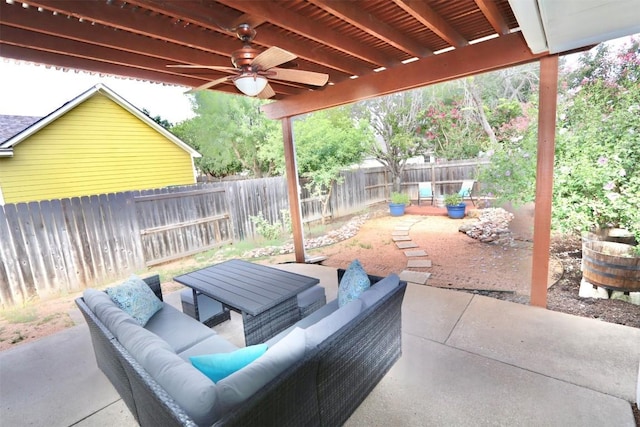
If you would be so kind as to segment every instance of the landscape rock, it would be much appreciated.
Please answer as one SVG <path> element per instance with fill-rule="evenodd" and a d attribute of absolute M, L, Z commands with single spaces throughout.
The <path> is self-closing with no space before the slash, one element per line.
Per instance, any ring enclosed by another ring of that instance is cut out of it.
<path fill-rule="evenodd" d="M 514 218 L 513 214 L 501 208 L 489 208 L 476 210 L 479 214 L 478 219 L 473 222 L 466 222 L 459 227 L 459 231 L 464 233 L 473 238 L 485 243 L 490 243 L 506 245 L 511 245 L 513 241 L 512 233 L 509 229 L 509 223 Z"/>
<path fill-rule="evenodd" d="M 311 249 L 331 245 L 350 238 L 356 235 L 359 229 L 369 217 L 368 213 L 355 217 L 338 229 L 329 231 L 326 235 L 321 236 L 304 240 L 305 249 Z M 255 258 L 286 254 L 294 252 L 294 246 L 291 241 L 282 246 L 271 246 L 255 249 L 242 254 L 246 258 Z"/>

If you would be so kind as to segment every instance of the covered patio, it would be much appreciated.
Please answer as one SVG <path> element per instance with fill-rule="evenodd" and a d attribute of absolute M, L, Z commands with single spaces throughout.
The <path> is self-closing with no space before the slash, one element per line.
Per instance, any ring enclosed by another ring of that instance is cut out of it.
<path fill-rule="evenodd" d="M 640 348 L 640 330 L 462 292 L 409 284 L 404 301 L 402 315 L 403 355 L 349 419 L 346 426 L 442 426 L 491 425 L 600 426 L 633 427 L 635 423 L 629 402 L 635 400 Z M 0 353 L 0 394 L 2 421 L 7 425 L 98 426 L 112 425 L 133 426 L 137 424 L 113 387 L 96 365 L 87 325 L 78 310 L 71 313 L 77 325 L 58 334 Z M 276 267 L 319 278 L 329 300 L 336 298 L 337 282 L 335 269 L 318 265 L 283 264 Z M 243 345 L 242 319 L 234 313 L 231 320 L 216 327 L 217 332 L 239 345 Z M 180 307 L 179 291 L 165 295 L 165 302 Z"/>
<path fill-rule="evenodd" d="M 610 39 L 640 32 L 637 0 L 596 0 L 588 2 L 544 0 L 473 0 L 449 1 L 373 0 L 360 2 L 313 0 L 267 1 L 203 1 L 100 0 L 96 1 L 6 0 L 0 3 L 0 56 L 55 66 L 193 87 L 230 76 L 216 69 L 196 72 L 166 67 L 171 64 L 229 66 L 231 53 L 241 46 L 230 29 L 246 23 L 258 31 L 252 46 L 261 50 L 277 46 L 297 55 L 296 68 L 329 75 L 329 83 L 319 88 L 296 82 L 270 82 L 274 101 L 263 108 L 266 116 L 282 121 L 296 264 L 283 266 L 320 279 L 329 299 L 334 299 L 337 285 L 333 268 L 305 264 L 292 119 L 302 114 L 534 61 L 540 61 L 540 101 L 534 244 L 530 307 L 464 293 L 409 284 L 403 308 L 403 356 L 351 417 L 346 425 L 527 425 L 634 426 L 630 402 L 637 401 L 640 330 L 545 310 L 548 270 L 558 57 Z M 96 365 L 86 324 L 75 312 L 76 325 L 59 334 L 0 353 L 1 418 L 8 425 L 135 425 L 133 418 Z M 241 321 L 236 316 L 217 330 L 235 342 L 242 341 Z M 237 94 L 235 84 L 225 80 L 213 89 Z M 166 301 L 179 306 L 179 295 L 171 294 Z"/>
<path fill-rule="evenodd" d="M 215 90 L 238 93 L 229 73 L 230 57 L 241 46 L 234 33 L 239 26 L 246 24 L 257 31 L 252 47 L 262 50 L 276 46 L 297 56 L 291 70 L 327 74 L 329 83 L 320 87 L 295 81 L 269 80 L 269 94 L 276 101 L 263 107 L 267 117 L 282 121 L 296 262 L 305 262 L 294 144 L 291 120 L 298 115 L 485 72 L 540 60 L 538 156 L 531 305 L 546 307 L 546 279 L 548 272 L 558 61 L 558 56 L 588 48 L 602 41 L 640 32 L 637 4 L 634 0 L 598 0 L 590 2 L 562 2 L 551 0 L 487 0 L 441 1 L 379 0 L 360 2 L 313 0 L 295 0 L 283 2 L 249 1 L 197 1 L 161 2 L 146 0 L 63 1 L 53 0 L 6 0 L 0 4 L 0 56 L 62 67 L 194 87 L 216 81 Z M 169 65 L 203 65 L 214 69 L 174 68 Z"/>

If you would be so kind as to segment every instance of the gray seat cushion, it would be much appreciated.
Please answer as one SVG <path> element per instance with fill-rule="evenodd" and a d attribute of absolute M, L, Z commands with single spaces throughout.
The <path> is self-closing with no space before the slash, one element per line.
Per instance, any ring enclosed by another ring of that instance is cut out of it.
<path fill-rule="evenodd" d="M 182 312 L 171 306 L 165 303 L 163 309 L 154 314 L 145 326 L 146 329 L 154 333 L 169 343 L 175 352 L 179 353 L 208 338 L 216 334 L 213 330 L 209 328 L 192 318 L 183 314 Z"/>
<path fill-rule="evenodd" d="M 306 307 L 321 299 L 325 298 L 325 291 L 323 287 L 317 285 L 297 294 L 297 303 L 299 307 Z"/>
<path fill-rule="evenodd" d="M 235 345 L 218 335 L 214 335 L 180 352 L 179 356 L 188 362 L 190 356 L 194 356 L 211 354 L 222 353 L 228 353 L 239 349 Z"/>

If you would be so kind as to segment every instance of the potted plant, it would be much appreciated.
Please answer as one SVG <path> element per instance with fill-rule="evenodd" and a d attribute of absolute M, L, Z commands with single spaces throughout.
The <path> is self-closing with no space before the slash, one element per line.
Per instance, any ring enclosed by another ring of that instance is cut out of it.
<path fill-rule="evenodd" d="M 400 216 L 404 215 L 406 205 L 410 202 L 410 198 L 407 194 L 396 192 L 391 193 L 391 203 L 389 204 L 390 212 L 391 216 Z"/>
<path fill-rule="evenodd" d="M 444 200 L 445 205 L 447 209 L 448 216 L 453 219 L 462 219 L 465 215 L 465 211 L 466 205 L 463 201 L 462 197 L 457 193 L 453 193 L 445 195 Z"/>

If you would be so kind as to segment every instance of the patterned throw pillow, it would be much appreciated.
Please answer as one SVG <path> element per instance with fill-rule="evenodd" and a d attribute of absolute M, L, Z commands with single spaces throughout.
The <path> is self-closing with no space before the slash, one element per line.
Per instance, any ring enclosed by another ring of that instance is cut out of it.
<path fill-rule="evenodd" d="M 106 293 L 110 296 L 117 306 L 135 319 L 137 323 L 144 327 L 150 318 L 158 311 L 162 308 L 163 304 L 161 300 L 157 298 L 155 294 L 143 280 L 133 274 L 128 280 L 118 286 L 106 289 Z"/>
<path fill-rule="evenodd" d="M 360 262 L 356 258 L 350 265 L 346 271 L 340 282 L 338 292 L 338 304 L 340 308 L 353 300 L 357 299 L 364 291 L 370 287 L 370 281 Z"/>

